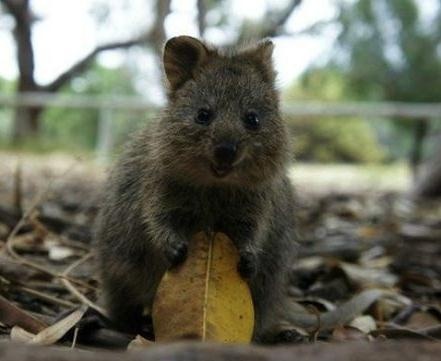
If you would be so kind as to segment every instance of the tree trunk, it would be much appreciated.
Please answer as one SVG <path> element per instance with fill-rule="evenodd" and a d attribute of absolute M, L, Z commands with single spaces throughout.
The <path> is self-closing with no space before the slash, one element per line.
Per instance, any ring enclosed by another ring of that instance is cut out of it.
<path fill-rule="evenodd" d="M 27 140 L 37 138 L 40 130 L 40 121 L 39 117 L 43 109 L 42 107 L 16 107 L 14 115 L 14 124 L 12 138 L 13 144 L 19 144 Z M 20 74 L 17 92 L 18 97 L 21 93 L 30 92 L 34 92 L 38 91 L 38 87 L 33 80 Z"/>
<path fill-rule="evenodd" d="M 39 116 L 43 109 L 39 107 L 27 108 L 22 107 L 18 107 L 15 111 L 14 118 L 14 124 L 12 138 L 13 144 L 19 144 L 25 141 L 30 139 L 34 139 L 38 138 L 41 126 Z"/>
<path fill-rule="evenodd" d="M 415 119 L 415 125 L 413 135 L 413 144 L 409 156 L 409 160 L 415 182 L 418 176 L 420 166 L 422 161 L 424 141 L 428 132 L 429 126 L 429 121 L 423 118 L 421 119 Z"/>
<path fill-rule="evenodd" d="M 34 79 L 34 54 L 32 42 L 32 26 L 34 19 L 30 6 L 29 0 L 4 0 L 3 3 L 15 20 L 14 35 L 16 41 L 17 61 L 19 73 L 17 92 L 18 95 L 24 92 L 38 91 L 39 88 Z M 14 116 L 13 141 L 16 144 L 22 142 L 23 140 L 37 136 L 40 126 L 38 118 L 41 112 L 41 108 L 29 108 L 17 107 Z"/>
<path fill-rule="evenodd" d="M 419 177 L 414 188 L 413 193 L 416 197 L 422 198 L 441 197 L 441 135 L 440 137 L 439 146 L 432 159 L 425 164 Z"/>

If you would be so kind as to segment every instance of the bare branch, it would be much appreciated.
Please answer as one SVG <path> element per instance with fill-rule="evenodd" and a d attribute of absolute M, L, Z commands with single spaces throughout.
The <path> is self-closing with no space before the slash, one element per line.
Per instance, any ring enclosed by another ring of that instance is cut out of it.
<path fill-rule="evenodd" d="M 259 39 L 269 37 L 274 37 L 279 35 L 283 33 L 283 29 L 286 23 L 292 14 L 301 4 L 303 0 L 291 0 L 285 8 L 277 12 L 269 11 L 263 16 L 261 22 L 256 25 L 252 27 L 252 32 L 244 26 L 239 36 L 238 41 L 239 43 L 250 39 Z"/>
<path fill-rule="evenodd" d="M 149 44 L 154 48 L 157 55 L 161 53 L 163 44 L 166 37 L 164 25 L 165 18 L 170 12 L 170 8 L 171 0 L 156 0 L 155 7 L 156 15 L 154 23 L 151 29 L 144 35 L 124 41 L 114 42 L 98 46 L 83 58 L 66 70 L 50 83 L 44 86 L 39 87 L 42 91 L 49 92 L 56 92 L 64 85 L 74 77 L 85 71 L 91 64 L 98 54 L 104 51 L 119 49 L 126 49 L 135 46 L 145 44 Z"/>
<path fill-rule="evenodd" d="M 98 46 L 83 58 L 73 65 L 68 69 L 61 74 L 49 84 L 39 87 L 41 91 L 50 92 L 56 92 L 64 85 L 74 77 L 80 74 L 86 70 L 91 64 L 95 58 L 98 54 L 104 51 L 119 49 L 125 49 L 134 46 L 139 45 L 147 41 L 145 37 L 138 37 L 140 38 L 131 39 L 126 41 L 114 42 Z"/>
<path fill-rule="evenodd" d="M 155 51 L 158 56 L 161 54 L 163 45 L 166 39 L 166 36 L 164 24 L 166 18 L 169 14 L 171 10 L 171 0 L 156 0 L 155 5 L 155 10 L 156 14 L 155 21 L 152 27 L 149 32 L 148 38 Z"/>
<path fill-rule="evenodd" d="M 278 36 L 285 35 L 290 36 L 311 35 L 315 35 L 321 33 L 326 27 L 335 23 L 335 18 L 319 21 L 308 26 L 298 31 L 292 32 L 286 31 L 286 29 L 281 29 L 277 35 Z"/>
<path fill-rule="evenodd" d="M 20 13 L 19 9 L 29 1 L 25 0 L 21 0 L 17 1 L 11 0 L 1 0 L 1 3 L 3 3 L 8 12 L 9 12 L 16 20 Z"/>
<path fill-rule="evenodd" d="M 205 0 L 197 0 L 196 6 L 197 8 L 197 20 L 199 35 L 201 39 L 202 37 L 203 39 L 206 28 L 206 17 L 207 9 L 206 5 Z"/>
<path fill-rule="evenodd" d="M 291 0 L 285 9 L 282 10 L 274 16 L 274 19 L 266 29 L 265 27 L 260 35 L 262 38 L 266 37 L 270 37 L 277 36 L 284 26 L 294 11 L 302 2 L 302 0 Z"/>

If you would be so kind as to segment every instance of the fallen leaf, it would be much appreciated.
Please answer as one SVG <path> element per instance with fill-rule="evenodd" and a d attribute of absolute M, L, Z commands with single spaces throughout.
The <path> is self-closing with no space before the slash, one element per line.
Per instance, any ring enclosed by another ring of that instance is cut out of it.
<path fill-rule="evenodd" d="M 218 233 L 212 237 L 199 232 L 191 241 L 189 246 L 188 259 L 180 266 L 167 272 L 160 283 L 153 306 L 152 318 L 156 342 L 166 341 L 189 338 L 205 341 L 212 341 L 236 343 L 245 343 L 250 342 L 252 336 L 254 324 L 254 310 L 249 287 L 237 272 L 237 264 L 239 260 L 238 252 L 231 240 L 225 235 Z"/>
<path fill-rule="evenodd" d="M 357 234 L 361 237 L 369 239 L 372 239 L 379 236 L 381 234 L 382 230 L 381 231 L 378 227 L 374 227 L 370 225 L 364 225 L 366 226 L 361 226 L 361 227 L 357 229 Z"/>
<path fill-rule="evenodd" d="M 17 325 L 29 332 L 36 333 L 48 326 L 45 323 L 38 319 L 30 315 L 13 304 L 6 299 L 0 296 L 0 321 L 5 324 L 11 326 L 15 326 Z"/>
<path fill-rule="evenodd" d="M 395 325 L 393 325 L 393 328 L 383 328 L 372 331 L 370 335 L 374 337 L 384 337 L 390 339 L 408 339 L 425 340 L 429 340 L 434 341 L 437 339 L 428 332 L 423 330 L 419 331 L 413 330 Z"/>
<path fill-rule="evenodd" d="M 350 341 L 367 340 L 368 336 L 364 333 L 358 329 L 353 327 L 347 326 L 338 326 L 333 330 L 332 335 L 332 340 L 341 342 L 344 341 Z"/>
<path fill-rule="evenodd" d="M 300 327 L 309 331 L 333 329 L 338 326 L 345 325 L 351 321 L 380 299 L 384 297 L 393 297 L 396 295 L 388 290 L 374 289 L 369 289 L 358 294 L 334 310 L 318 314 L 314 314 L 302 312 L 295 312 L 287 314 L 286 317 L 289 322 L 297 327 Z"/>
<path fill-rule="evenodd" d="M 46 328 L 37 334 L 31 339 L 29 343 L 39 345 L 49 345 L 53 344 L 59 340 L 71 329 L 81 320 L 87 310 L 87 306 L 82 306 L 64 318 L 52 325 Z"/>
<path fill-rule="evenodd" d="M 71 248 L 63 246 L 55 245 L 49 247 L 49 259 L 50 259 L 54 261 L 61 261 L 74 255 L 75 255 L 75 251 Z"/>
<path fill-rule="evenodd" d="M 375 310 L 377 319 L 388 320 L 401 311 L 406 307 L 411 305 L 412 301 L 406 297 L 400 294 L 395 291 L 393 297 L 386 298 L 379 300 L 379 301 Z"/>
<path fill-rule="evenodd" d="M 128 350 L 133 350 L 151 347 L 155 343 L 139 335 L 137 335 L 129 344 L 127 347 Z"/>
<path fill-rule="evenodd" d="M 20 280 L 21 284 L 22 283 L 26 282 L 32 279 L 38 279 L 36 278 L 43 279 L 42 275 L 36 271 L 29 268 L 25 267 L 19 262 L 8 256 L 0 254 L 0 276 L 12 281 Z"/>
<path fill-rule="evenodd" d="M 433 315 L 428 312 L 424 312 L 420 311 L 421 312 L 416 312 L 411 315 L 409 319 L 405 324 L 406 328 L 419 330 L 417 329 L 422 329 L 440 325 L 440 321 Z"/>
<path fill-rule="evenodd" d="M 364 286 L 389 287 L 395 286 L 398 281 L 398 277 L 390 272 L 386 269 L 382 269 L 363 267 L 357 265 L 344 262 L 340 262 L 340 266 L 351 280 L 357 284 Z"/>
<path fill-rule="evenodd" d="M 357 329 L 366 334 L 367 334 L 377 329 L 377 326 L 375 321 L 373 317 L 368 315 L 363 315 L 365 316 L 360 316 L 351 321 L 349 325 L 350 326 Z"/>
<path fill-rule="evenodd" d="M 10 335 L 11 340 L 14 341 L 28 343 L 35 337 L 35 334 L 29 332 L 18 326 L 14 326 L 11 330 Z"/>
<path fill-rule="evenodd" d="M 310 306 L 314 307 L 316 309 L 328 311 L 334 310 L 337 308 L 336 307 L 332 302 L 328 301 L 325 299 L 317 297 L 303 297 L 305 298 L 301 298 L 293 299 L 298 303 L 299 303 L 305 307 Z"/>

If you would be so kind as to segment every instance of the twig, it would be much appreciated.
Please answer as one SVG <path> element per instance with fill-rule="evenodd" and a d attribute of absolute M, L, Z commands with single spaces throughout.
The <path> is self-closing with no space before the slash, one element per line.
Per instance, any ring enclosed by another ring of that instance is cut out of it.
<path fill-rule="evenodd" d="M 47 327 L 46 323 L 32 316 L 28 313 L 18 307 L 5 298 L 0 295 L 0 315 L 1 321 L 5 324 L 13 325 L 17 325 L 32 333 L 37 333 Z"/>
<path fill-rule="evenodd" d="M 13 200 L 13 205 L 15 210 L 19 212 L 19 214 L 22 214 L 23 197 L 22 194 L 22 172 L 21 161 L 22 160 L 18 159 L 14 175 L 14 179 Z"/>
<path fill-rule="evenodd" d="M 29 219 L 31 215 L 36 209 L 41 202 L 46 198 L 54 183 L 55 179 L 53 178 L 48 182 L 47 186 L 43 190 L 39 192 L 31 203 L 29 207 L 22 215 L 20 219 L 15 226 L 9 235 L 6 241 L 7 250 L 12 256 L 21 262 L 25 263 L 29 262 L 27 260 L 16 253 L 11 246 L 12 239 L 16 236 L 18 232 L 23 226 L 25 222 Z M 73 168 L 77 164 L 74 161 L 62 174 L 60 177 L 61 178 L 68 174 Z M 40 270 L 42 268 L 37 268 Z"/>
<path fill-rule="evenodd" d="M 65 292 L 67 292 L 64 286 L 60 284 L 56 283 L 49 283 L 42 281 L 36 281 L 32 280 L 26 283 L 27 286 L 31 288 L 39 290 L 41 289 L 60 293 L 61 292 L 67 293 Z"/>
<path fill-rule="evenodd" d="M 316 328 L 309 333 L 311 338 L 314 344 L 315 342 L 316 344 L 318 337 L 321 327 L 321 315 L 318 309 L 315 307 L 311 305 L 310 305 L 307 307 L 308 311 L 309 311 L 317 317 L 317 324 Z"/>
<path fill-rule="evenodd" d="M 52 187 L 55 180 L 53 177 L 48 183 L 45 189 L 38 193 L 27 210 L 22 215 L 20 219 L 10 233 L 7 238 L 5 246 L 7 253 L 21 264 L 50 275 L 55 278 L 64 278 L 66 277 L 49 269 L 31 261 L 19 255 L 13 248 L 13 239 L 31 216 L 41 202 L 46 198 Z M 90 289 L 95 289 L 95 288 L 82 281 L 73 279 L 69 279 L 69 281 Z M 76 164 L 78 160 L 75 160 L 58 178 L 62 178 L 70 172 Z"/>
<path fill-rule="evenodd" d="M 432 337 L 439 339 L 441 339 L 441 325 L 436 325 L 438 326 L 432 326 L 421 330 L 419 331 L 426 335 Z"/>
<path fill-rule="evenodd" d="M 422 339 L 434 341 L 439 341 L 437 338 L 421 330 L 414 330 L 406 327 L 390 324 L 388 325 L 394 328 L 384 328 L 371 331 L 370 334 L 375 337 L 381 336 L 385 336 L 386 338 L 393 339 L 411 338 L 414 339 Z"/>
<path fill-rule="evenodd" d="M 67 276 L 72 270 L 88 260 L 90 258 L 93 256 L 93 253 L 89 253 L 84 256 L 66 268 L 62 274 L 63 278 L 60 280 L 63 284 L 71 293 L 74 296 L 80 301 L 96 311 L 102 315 L 107 318 L 109 317 L 107 312 L 102 308 L 93 302 L 80 292 L 76 288 L 67 278 Z"/>
<path fill-rule="evenodd" d="M 13 235 L 12 231 L 6 242 L 6 249 L 10 256 L 12 256 L 16 261 L 25 266 L 27 266 L 41 272 L 49 275 L 55 278 L 66 278 L 66 277 L 45 267 L 31 261 L 20 255 L 14 250 L 13 245 L 14 239 L 10 236 L 12 235 L 14 236 L 20 229 L 20 227 L 16 228 L 13 228 L 18 230 Z M 96 288 L 82 281 L 73 278 L 69 278 L 69 282 L 75 283 L 81 286 L 92 290 L 96 290 Z M 20 226 L 21 226 L 25 223 L 23 221 Z M 19 221 L 17 225 L 21 222 Z"/>
<path fill-rule="evenodd" d="M 14 288 L 18 289 L 24 292 L 34 296 L 51 303 L 59 305 L 64 307 L 71 308 L 76 307 L 77 305 L 71 302 L 64 300 L 58 298 L 36 290 L 23 286 L 14 286 Z"/>
<path fill-rule="evenodd" d="M 60 243 L 62 245 L 79 250 L 86 251 L 86 252 L 90 250 L 90 247 L 88 247 L 82 243 L 78 241 L 74 241 L 66 238 L 60 235 L 55 235 L 57 239 Z"/>
<path fill-rule="evenodd" d="M 78 334 L 79 328 L 77 327 L 75 327 L 74 332 L 71 348 L 72 349 L 74 349 L 76 345 Z"/>

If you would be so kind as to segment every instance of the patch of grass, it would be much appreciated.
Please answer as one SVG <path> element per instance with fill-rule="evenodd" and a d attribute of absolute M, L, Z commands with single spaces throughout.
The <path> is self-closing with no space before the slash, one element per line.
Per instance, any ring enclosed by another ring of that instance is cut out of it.
<path fill-rule="evenodd" d="M 406 163 L 394 163 L 385 165 L 381 164 L 358 165 L 336 164 L 296 163 L 290 169 L 289 175 L 293 182 L 297 187 L 299 191 L 311 192 L 334 191 L 347 191 L 351 192 L 359 190 L 400 191 L 406 191 L 412 186 L 412 176 L 409 168 Z"/>
<path fill-rule="evenodd" d="M 60 141 L 55 141 L 47 139 L 39 139 L 37 140 L 29 139 L 18 144 L 15 144 L 7 140 L 0 140 L 0 151 L 13 152 L 17 153 L 32 154 L 43 154 L 41 155 L 57 152 L 72 154 L 72 153 L 87 156 L 92 156 L 94 152 L 90 149 L 88 149 L 80 145 L 76 146 L 75 144 L 69 143 L 63 143 Z"/>

